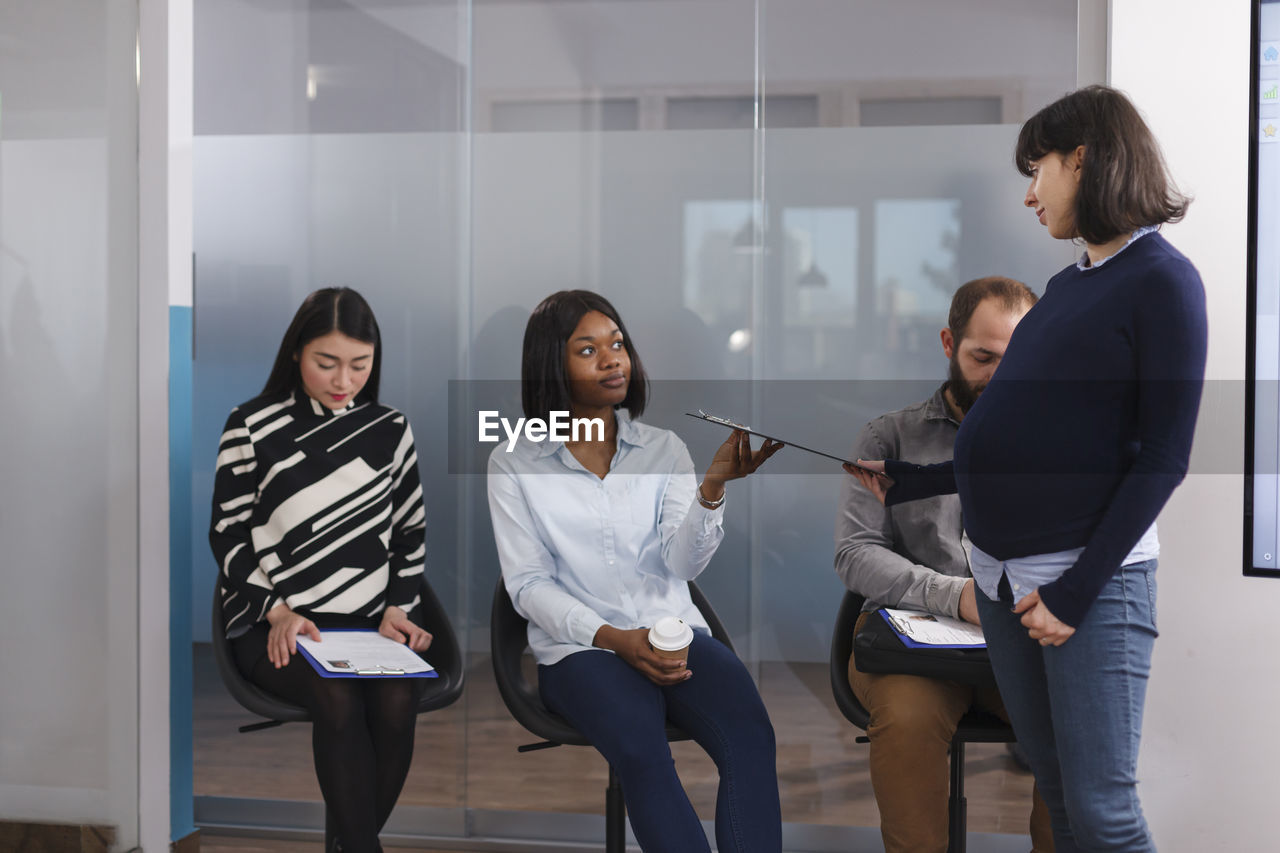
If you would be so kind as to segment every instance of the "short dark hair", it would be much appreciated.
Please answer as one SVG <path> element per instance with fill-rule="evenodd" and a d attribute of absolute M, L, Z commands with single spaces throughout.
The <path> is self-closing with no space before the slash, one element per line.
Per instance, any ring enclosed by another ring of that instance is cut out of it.
<path fill-rule="evenodd" d="M 1020 173 L 1031 178 L 1033 163 L 1050 153 L 1067 155 L 1084 145 L 1085 153 L 1074 208 L 1074 226 L 1078 236 L 1090 244 L 1101 244 L 1142 227 L 1181 220 L 1191 200 L 1179 192 L 1173 184 L 1156 140 L 1132 103 L 1124 94 L 1108 86 L 1094 85 L 1074 91 L 1040 110 L 1022 126 L 1015 150 L 1014 161 Z"/>
<path fill-rule="evenodd" d="M 605 297 L 587 290 L 565 290 L 551 294 L 535 308 L 527 323 L 523 340 L 521 380 L 522 406 L 526 417 L 548 419 L 550 411 L 569 411 L 571 400 L 565 356 L 566 344 L 584 315 L 592 311 L 601 312 L 616 324 L 631 362 L 631 371 L 627 394 L 619 406 L 627 409 L 634 419 L 643 413 L 647 401 L 648 380 L 638 353 L 617 311 Z"/>
<path fill-rule="evenodd" d="M 298 360 L 305 345 L 311 341 L 335 331 L 360 342 L 373 345 L 374 355 L 367 380 L 356 400 L 377 403 L 382 357 L 380 331 L 372 310 L 363 297 L 354 289 L 341 287 L 320 289 L 308 295 L 295 314 L 283 337 L 270 374 L 262 392 L 262 396 L 275 396 L 298 392 L 302 387 Z"/>
<path fill-rule="evenodd" d="M 1036 294 L 1024 283 L 1010 278 L 998 276 L 990 276 L 972 280 L 959 287 L 953 296 L 948 317 L 948 326 L 956 343 L 964 339 L 973 314 L 979 305 L 988 298 L 997 299 L 1006 311 L 1013 312 L 1024 306 L 1033 306 L 1038 300 Z"/>

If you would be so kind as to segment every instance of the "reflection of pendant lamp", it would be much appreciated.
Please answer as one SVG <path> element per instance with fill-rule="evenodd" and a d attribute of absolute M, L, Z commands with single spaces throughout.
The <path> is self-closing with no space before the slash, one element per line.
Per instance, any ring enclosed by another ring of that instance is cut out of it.
<path fill-rule="evenodd" d="M 827 276 L 816 267 L 816 262 L 811 262 L 807 270 L 797 277 L 796 284 L 801 287 L 827 287 L 829 283 Z"/>
<path fill-rule="evenodd" d="M 811 208 L 807 210 L 809 246 L 810 262 L 807 269 L 797 277 L 796 284 L 800 287 L 827 287 L 829 283 L 827 276 L 816 266 L 816 230 L 817 211 Z"/>
<path fill-rule="evenodd" d="M 742 226 L 734 235 L 731 242 L 732 251 L 736 253 L 752 253 L 759 252 L 762 248 L 757 239 L 759 232 L 753 216 L 749 216 Z"/>

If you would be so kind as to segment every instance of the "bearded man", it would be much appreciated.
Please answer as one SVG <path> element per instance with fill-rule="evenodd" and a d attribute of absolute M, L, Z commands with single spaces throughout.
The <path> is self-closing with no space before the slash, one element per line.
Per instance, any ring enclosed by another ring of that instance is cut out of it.
<path fill-rule="evenodd" d="M 886 853 L 946 853 L 948 846 L 949 745 L 960 718 L 973 706 L 1007 718 L 997 690 L 910 675 L 868 674 L 856 670 L 856 651 L 847 668 L 854 693 L 869 712 L 870 771 Z M 836 522 L 834 568 L 847 588 L 867 598 L 855 632 L 879 606 L 913 609 L 979 623 L 959 500 L 955 494 L 885 507 L 853 477 L 845 477 Z M 849 459 L 909 459 L 922 465 L 951 459 L 957 430 L 995 371 L 1017 324 L 1038 298 L 1024 283 L 1001 277 L 986 277 L 965 283 L 953 295 L 947 327 L 940 331 L 941 347 L 950 364 L 948 380 L 928 399 L 872 420 L 857 438 Z M 1053 851 L 1048 812 L 1038 795 L 1034 795 L 1030 829 L 1035 853 Z"/>

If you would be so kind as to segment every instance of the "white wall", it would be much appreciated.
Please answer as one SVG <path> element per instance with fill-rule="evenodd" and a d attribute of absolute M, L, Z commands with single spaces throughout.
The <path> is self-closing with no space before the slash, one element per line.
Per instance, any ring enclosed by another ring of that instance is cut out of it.
<path fill-rule="evenodd" d="M 1280 581 L 1242 576 L 1242 508 L 1243 412 L 1240 390 L 1245 368 L 1246 252 L 1249 3 L 1244 0 L 1210 3 L 1193 0 L 1112 0 L 1111 82 L 1131 94 L 1161 141 L 1175 177 L 1196 199 L 1185 222 L 1166 228 L 1166 235 L 1197 264 L 1207 288 L 1210 332 L 1207 398 L 1202 410 L 1192 474 L 1175 495 L 1161 518 L 1162 555 L 1159 579 L 1159 624 L 1140 766 L 1144 806 L 1161 851 L 1260 850 L 1273 846 L 1277 748 L 1275 709 L 1280 700 L 1273 647 L 1265 634 L 1280 609 Z M 1230 453 L 1208 454 L 1210 446 L 1230 448 Z M 1227 606 L 1235 611 L 1230 619 L 1219 619 Z"/>
<path fill-rule="evenodd" d="M 137 90 L 134 63 L 138 17 L 134 5 L 49 3 L 0 5 L 0 79 L 4 79 L 4 135 L 0 151 L 0 390 L 5 400 L 21 402 L 21 412 L 6 418 L 0 432 L 8 451 L 0 471 L 0 537 L 5 554 L 0 571 L 6 589 L 0 619 L 0 818 L 113 824 L 121 847 L 133 847 L 139 840 L 139 628 L 139 399 L 137 224 Z M 62 65 L 82 73 L 59 73 Z"/>
<path fill-rule="evenodd" d="M 1031 3 L 1020 0 L 967 0 L 963 3 L 939 3 L 929 0 L 773 0 L 761 5 L 757 23 L 756 4 L 739 0 L 660 0 L 656 2 L 611 2 L 607 0 L 540 0 L 522 3 L 477 3 L 474 8 L 475 54 L 470 58 L 477 88 L 504 90 L 573 90 L 585 84 L 607 87 L 750 85 L 754 74 L 753 44 L 758 23 L 762 33 L 761 59 L 771 83 L 889 79 L 943 82 L 949 77 L 1023 78 L 1033 104 L 1058 91 L 1056 66 L 1070 54 L 1053 54 L 1058 44 L 1032 38 L 1008 39 L 1010 30 L 1075 27 L 1074 3 Z M 346 1 L 458 62 L 467 62 L 467 43 L 458 38 L 458 9 L 452 4 L 389 4 L 372 0 Z M 655 61 L 655 46 L 660 46 L 661 61 Z"/>
<path fill-rule="evenodd" d="M 164 70 L 165 16 L 170 1 L 59 3 L 0 4 L 0 78 L 4 85 L 4 134 L 0 144 L 0 397 L 22 404 L 0 429 L 8 453 L 0 467 L 0 576 L 6 589 L 0 615 L 0 819 L 102 824 L 116 828 L 116 849 L 165 850 L 169 841 L 167 526 L 151 522 L 167 508 L 166 385 L 167 238 L 163 228 L 142 230 L 164 206 L 166 179 L 151 151 L 165 137 Z M 140 87 L 137 66 L 139 45 L 146 73 Z"/>

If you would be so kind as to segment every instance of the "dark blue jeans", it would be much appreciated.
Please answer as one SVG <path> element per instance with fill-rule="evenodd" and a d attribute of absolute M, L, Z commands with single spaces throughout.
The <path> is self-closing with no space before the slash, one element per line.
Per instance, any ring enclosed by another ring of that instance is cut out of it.
<path fill-rule="evenodd" d="M 1122 567 L 1105 586 L 1070 639 L 1058 647 L 1044 646 L 1031 639 L 1007 600 L 992 601 L 979 588 L 977 604 L 1000 692 L 1018 739 L 1026 753 L 1051 816 L 1057 853 L 1080 851 L 1122 851 L 1136 853 L 1155 850 L 1138 800 L 1136 769 L 1145 696 L 1155 633 L 1155 559 Z"/>
<path fill-rule="evenodd" d="M 539 690 L 546 706 L 565 718 L 589 739 L 618 774 L 634 833 L 642 849 L 654 853 L 710 853 L 705 833 L 677 775 L 664 728 L 668 719 L 691 736 L 712 757 L 720 773 L 716 812 L 716 836 L 719 853 L 780 853 L 781 822 L 773 728 L 755 686 L 741 661 L 722 643 L 698 631 L 689 652 L 688 667 L 694 673 L 686 682 L 661 688 L 614 654 L 601 650 L 579 651 L 552 665 L 539 667 Z"/>

